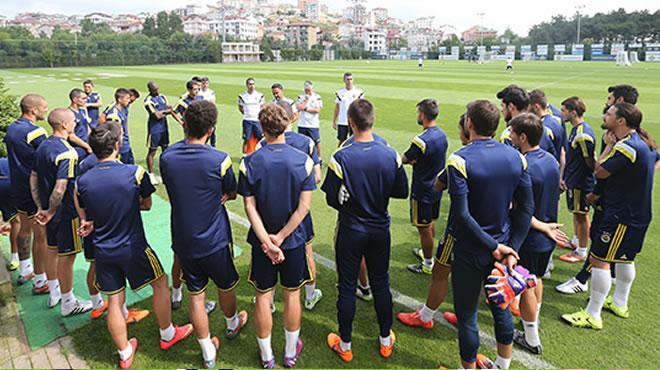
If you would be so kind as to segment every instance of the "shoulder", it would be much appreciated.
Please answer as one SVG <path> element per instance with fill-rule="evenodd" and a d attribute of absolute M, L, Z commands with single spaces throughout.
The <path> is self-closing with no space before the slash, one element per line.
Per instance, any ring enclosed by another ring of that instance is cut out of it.
<path fill-rule="evenodd" d="M 638 143 L 633 139 L 629 135 L 629 137 L 623 139 L 617 142 L 614 146 L 614 150 L 622 154 L 627 158 L 633 163 L 636 161 L 638 153 L 639 147 Z"/>

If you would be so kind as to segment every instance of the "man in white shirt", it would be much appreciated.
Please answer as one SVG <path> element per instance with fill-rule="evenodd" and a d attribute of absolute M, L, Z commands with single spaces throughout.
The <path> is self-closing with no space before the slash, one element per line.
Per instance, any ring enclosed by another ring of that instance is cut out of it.
<path fill-rule="evenodd" d="M 295 104 L 293 100 L 285 96 L 283 86 L 279 83 L 274 83 L 271 87 L 273 98 L 271 102 L 279 105 L 285 109 L 289 118 L 289 122 L 291 123 L 295 122 L 298 118 L 298 111 Z"/>
<path fill-rule="evenodd" d="M 265 103 L 264 96 L 260 92 L 256 91 L 256 84 L 254 78 L 251 77 L 246 80 L 246 91 L 239 95 L 238 100 L 238 108 L 243 116 L 242 126 L 243 128 L 243 153 L 248 155 L 248 143 L 253 135 L 256 142 L 258 142 L 263 136 L 263 132 L 258 117 L 261 107 Z"/>
<path fill-rule="evenodd" d="M 200 78 L 201 84 L 201 89 L 199 93 L 199 95 L 203 97 L 203 99 L 211 102 L 215 104 L 216 102 L 216 95 L 214 91 L 215 90 L 210 89 L 209 84 L 210 86 L 210 82 L 208 77 L 202 77 Z"/>
<path fill-rule="evenodd" d="M 319 157 L 321 157 L 320 146 L 320 126 L 319 113 L 323 107 L 323 103 L 320 95 L 316 94 L 313 89 L 313 85 L 311 81 L 305 81 L 304 86 L 304 94 L 299 95 L 296 103 L 296 107 L 299 112 L 298 132 L 311 138 L 315 143 Z"/>
<path fill-rule="evenodd" d="M 335 109 L 333 119 L 333 129 L 337 130 L 337 137 L 339 141 L 338 146 L 345 141 L 350 134 L 347 115 L 348 108 L 353 101 L 364 98 L 364 92 L 360 89 L 354 86 L 352 73 L 349 72 L 345 73 L 343 79 L 346 87 L 336 92 Z"/>
<path fill-rule="evenodd" d="M 423 65 L 424 61 L 422 57 L 421 56 L 418 60 L 418 66 L 419 70 L 423 70 Z"/>

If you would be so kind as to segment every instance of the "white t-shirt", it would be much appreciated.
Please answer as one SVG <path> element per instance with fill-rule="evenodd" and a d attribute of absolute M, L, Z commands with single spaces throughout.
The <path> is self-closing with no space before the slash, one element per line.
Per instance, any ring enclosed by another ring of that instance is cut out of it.
<path fill-rule="evenodd" d="M 340 125 L 348 126 L 347 110 L 352 102 L 358 99 L 364 98 L 364 92 L 360 88 L 354 87 L 350 90 L 343 88 L 336 92 L 336 98 L 335 103 L 339 105 L 339 113 L 338 117 L 337 124 Z"/>
<path fill-rule="evenodd" d="M 423 65 L 423 59 L 421 58 L 419 58 L 418 63 L 419 65 Z"/>
<path fill-rule="evenodd" d="M 238 103 L 243 109 L 243 120 L 250 121 L 259 121 L 258 117 L 261 107 L 264 103 L 264 95 L 255 90 L 251 95 L 246 91 L 239 95 L 238 99 Z"/>
<path fill-rule="evenodd" d="M 291 114 L 292 115 L 295 113 L 297 113 L 297 109 L 295 103 L 292 99 L 285 97 L 281 101 L 289 105 L 291 109 L 290 115 Z M 280 102 L 277 99 L 273 98 L 271 102 L 277 104 Z"/>
<path fill-rule="evenodd" d="M 507 59 L 507 66 L 512 66 L 513 62 L 513 60 L 511 59 Z"/>
<path fill-rule="evenodd" d="M 313 113 L 302 110 L 300 113 L 298 127 L 311 128 L 320 128 L 319 113 Z M 323 106 L 321 96 L 313 92 L 310 96 L 303 94 L 299 95 L 297 99 L 297 104 L 301 104 L 308 100 L 307 107 L 313 109 L 317 108 L 322 110 Z"/>
<path fill-rule="evenodd" d="M 215 92 L 211 89 L 208 89 L 204 90 L 200 90 L 199 95 L 205 100 L 210 101 L 214 103 L 216 102 L 216 97 Z"/>

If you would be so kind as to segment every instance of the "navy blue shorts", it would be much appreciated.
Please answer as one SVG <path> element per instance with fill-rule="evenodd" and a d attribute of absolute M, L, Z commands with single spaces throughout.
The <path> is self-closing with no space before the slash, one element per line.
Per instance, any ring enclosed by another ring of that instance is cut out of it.
<path fill-rule="evenodd" d="M 544 275 L 547 270 L 548 265 L 551 257 L 553 253 L 554 249 L 544 252 L 539 252 L 529 251 L 523 247 L 519 252 L 520 259 L 518 264 L 524 267 L 531 273 L 535 275 L 540 278 Z"/>
<path fill-rule="evenodd" d="M 320 138 L 320 130 L 321 129 L 317 128 L 298 127 L 298 133 L 307 136 L 313 140 L 315 144 L 319 145 L 321 141 Z"/>
<path fill-rule="evenodd" d="M 89 262 L 93 262 L 95 260 L 94 253 L 94 245 L 92 241 L 93 237 L 93 231 L 91 234 L 84 238 L 83 239 L 83 250 L 85 259 Z"/>
<path fill-rule="evenodd" d="M 595 239 L 599 237 L 601 235 L 597 234 L 600 224 L 601 221 L 604 214 L 604 210 L 602 206 L 600 205 L 599 205 L 594 207 L 594 210 L 590 227 L 590 237 L 591 239 Z"/>
<path fill-rule="evenodd" d="M 131 165 L 135 164 L 134 158 L 132 150 L 128 150 L 130 151 L 120 153 L 119 159 L 123 164 L 127 164 Z"/>
<path fill-rule="evenodd" d="M 315 235 L 314 234 L 313 221 L 312 223 L 311 211 L 304 219 L 302 222 L 304 231 L 305 231 L 305 235 L 307 236 L 306 243 L 307 244 L 308 244 L 312 243 Z"/>
<path fill-rule="evenodd" d="M 273 289 L 278 281 L 283 288 L 290 290 L 295 290 L 312 281 L 312 275 L 307 261 L 306 248 L 302 246 L 294 249 L 284 250 L 284 254 L 285 258 L 284 262 L 278 265 L 273 265 L 269 257 L 262 251 L 261 246 L 256 246 L 252 245 L 252 257 L 248 281 L 254 286 L 257 291 L 264 293 Z"/>
<path fill-rule="evenodd" d="M 8 197 L 6 197 L 0 200 L 0 213 L 2 213 L 2 218 L 5 223 L 7 223 L 11 221 L 15 218 L 17 217 L 17 211 L 15 207 L 10 203 Z"/>
<path fill-rule="evenodd" d="M 440 205 L 440 201 L 429 203 L 420 202 L 415 199 L 411 198 L 410 201 L 410 218 L 412 225 L 419 227 L 427 227 L 431 225 L 434 221 L 438 219 L 439 215 Z"/>
<path fill-rule="evenodd" d="M 188 290 L 191 294 L 198 294 L 202 293 L 206 290 L 209 280 L 212 280 L 220 291 L 229 291 L 235 288 L 240 279 L 233 261 L 233 255 L 232 244 L 211 254 L 202 258 L 187 258 L 179 254 L 178 255 L 181 264 L 182 272 L 181 280 L 185 282 Z"/>
<path fill-rule="evenodd" d="M 572 213 L 585 214 L 589 213 L 589 207 L 586 202 L 586 192 L 579 188 L 571 189 L 569 188 L 566 193 L 567 204 L 568 210 L 572 212 Z"/>
<path fill-rule="evenodd" d="M 13 205 L 17 212 L 28 216 L 29 219 L 35 216 L 37 212 L 37 208 L 30 194 L 24 194 L 19 197 L 13 196 L 9 202 Z"/>
<path fill-rule="evenodd" d="M 343 142 L 352 134 L 349 126 L 347 125 L 339 125 L 338 123 L 337 128 L 337 137 L 340 142 Z"/>
<path fill-rule="evenodd" d="M 251 121 L 243 120 L 242 123 L 243 130 L 242 137 L 244 141 L 248 141 L 252 135 L 258 140 L 259 140 L 263 137 L 263 133 L 261 125 L 259 121 Z"/>
<path fill-rule="evenodd" d="M 445 232 L 443 239 L 439 242 L 438 247 L 436 253 L 436 262 L 443 266 L 450 267 L 452 263 L 453 259 L 453 249 L 455 242 L 454 236 L 449 233 Z"/>
<path fill-rule="evenodd" d="M 629 263 L 634 261 L 637 254 L 641 252 L 644 240 L 648 227 L 632 227 L 627 225 L 607 222 L 601 222 L 595 236 L 592 240 L 591 249 L 591 256 L 598 260 L 611 263 Z"/>
<path fill-rule="evenodd" d="M 163 151 L 169 144 L 169 131 L 162 131 L 164 132 L 153 133 L 149 133 L 147 137 L 147 145 L 149 149 L 154 150 L 158 149 L 160 147 Z"/>
<path fill-rule="evenodd" d="M 49 248 L 58 252 L 58 256 L 65 256 L 79 253 L 83 250 L 82 239 L 78 234 L 78 230 L 80 226 L 79 217 L 71 217 L 63 216 L 58 220 L 51 220 L 46 226 L 47 243 Z"/>
<path fill-rule="evenodd" d="M 151 248 L 149 246 L 139 251 L 137 250 L 133 251 L 131 258 L 127 260 L 114 261 L 113 262 L 96 260 L 96 269 L 95 286 L 103 294 L 110 295 L 119 293 L 125 289 L 127 279 L 132 290 L 136 291 L 153 282 L 164 275 L 164 270 L 157 256 Z"/>

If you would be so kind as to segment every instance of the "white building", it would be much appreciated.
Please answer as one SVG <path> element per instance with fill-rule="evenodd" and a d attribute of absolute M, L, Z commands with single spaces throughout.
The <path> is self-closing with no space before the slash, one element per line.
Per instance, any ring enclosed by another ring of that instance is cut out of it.
<path fill-rule="evenodd" d="M 371 12 L 376 20 L 374 21 L 381 23 L 381 22 L 385 22 L 388 18 L 389 17 L 387 8 L 375 8 L 371 10 Z"/>
<path fill-rule="evenodd" d="M 363 33 L 364 50 L 379 54 L 384 54 L 387 49 L 387 34 L 383 31 L 379 29 L 366 29 Z"/>
<path fill-rule="evenodd" d="M 257 37 L 258 29 L 258 22 L 253 18 L 236 18 L 232 17 L 230 18 L 226 18 L 224 22 L 225 32 L 226 36 L 233 38 L 237 40 L 246 41 L 255 40 Z"/>
<path fill-rule="evenodd" d="M 256 62 L 260 62 L 260 56 L 262 53 L 258 44 L 248 43 L 227 42 L 222 44 L 223 58 L 223 63 L 233 63 Z"/>
<path fill-rule="evenodd" d="M 315 21 L 320 21 L 321 17 L 321 5 L 320 5 L 318 0 L 311 0 L 306 3 L 305 14 L 306 18 Z"/>
<path fill-rule="evenodd" d="M 7 25 L 7 18 L 1 15 L 0 16 L 0 27 L 6 27 Z"/>
<path fill-rule="evenodd" d="M 102 13 L 94 12 L 96 13 L 91 13 L 85 16 L 84 18 L 90 21 L 94 24 L 109 23 L 113 21 L 113 17 L 109 15 Z"/>
<path fill-rule="evenodd" d="M 209 21 L 205 17 L 199 16 L 190 16 L 183 21 L 183 29 L 185 33 L 193 35 L 198 35 L 212 32 Z"/>

